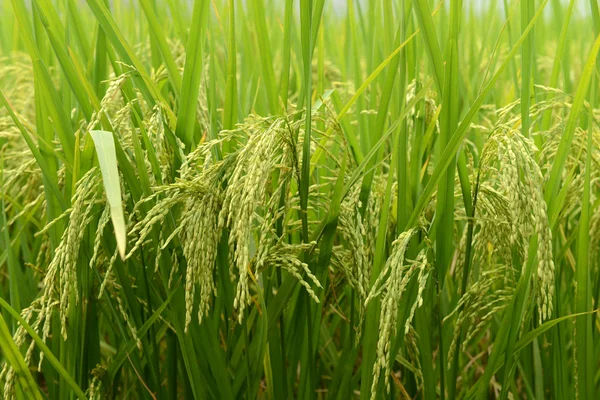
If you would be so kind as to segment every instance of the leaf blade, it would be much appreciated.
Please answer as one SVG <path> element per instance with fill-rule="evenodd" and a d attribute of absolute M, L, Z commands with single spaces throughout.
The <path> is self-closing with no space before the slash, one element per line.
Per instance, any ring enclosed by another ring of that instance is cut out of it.
<path fill-rule="evenodd" d="M 126 251 L 126 228 L 122 204 L 120 180 L 117 163 L 116 151 L 115 147 L 113 134 L 111 132 L 99 130 L 94 130 L 89 132 L 94 141 L 107 198 L 110 208 L 110 212 L 118 248 L 121 258 L 124 259 Z"/>

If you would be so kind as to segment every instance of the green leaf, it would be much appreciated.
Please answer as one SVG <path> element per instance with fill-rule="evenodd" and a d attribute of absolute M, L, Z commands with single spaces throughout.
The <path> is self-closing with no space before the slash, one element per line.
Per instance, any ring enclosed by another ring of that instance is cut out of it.
<path fill-rule="evenodd" d="M 578 122 L 585 98 L 588 92 L 589 84 L 594 68 L 596 62 L 596 58 L 600 49 L 600 36 L 599 34 L 588 55 L 571 108 L 565 129 L 562 134 L 558 149 L 553 163 L 549 178 L 546 184 L 544 196 L 548 207 L 548 215 L 552 215 L 555 208 L 559 208 L 563 205 L 557 202 L 556 195 L 559 189 L 560 180 L 569 154 L 575 131 Z"/>
<path fill-rule="evenodd" d="M 192 147 L 195 143 L 196 112 L 198 100 L 199 87 L 202 74 L 203 66 L 202 58 L 203 54 L 202 47 L 203 34 L 208 10 L 208 0 L 195 0 L 192 18 L 192 24 L 186 46 L 186 59 L 183 74 L 181 93 L 179 104 L 175 134 L 185 144 L 188 149 Z"/>
<path fill-rule="evenodd" d="M 434 76 L 436 84 L 440 93 L 442 92 L 444 77 L 444 65 L 442 55 L 436 33 L 431 11 L 427 0 L 415 0 L 415 8 L 424 38 L 425 46 L 429 55 L 433 68 Z"/>
<path fill-rule="evenodd" d="M 590 200 L 591 184 L 592 154 L 594 150 L 593 135 L 595 122 L 592 115 L 588 122 L 584 181 L 581 208 L 577 246 L 576 283 L 575 304 L 575 312 L 582 313 L 592 310 L 592 292 L 590 268 Z M 596 363 L 594 355 L 594 345 L 593 340 L 594 330 L 592 324 L 592 316 L 588 314 L 576 317 L 576 357 L 578 365 L 578 386 L 580 398 L 595 398 L 594 367 Z M 590 110 L 594 110 L 595 96 L 595 75 L 591 79 L 590 102 Z"/>
<path fill-rule="evenodd" d="M 38 387 L 21 353 L 13 340 L 7 325 L 1 313 L 0 315 L 0 347 L 9 365 L 14 369 L 17 379 L 17 384 L 22 390 L 25 397 L 29 399 L 43 400 Z"/>
<path fill-rule="evenodd" d="M 126 248 L 126 227 L 123 210 L 122 203 L 120 179 L 118 170 L 116 153 L 113 134 L 110 132 L 98 130 L 92 130 L 90 133 L 94 141 L 104 185 L 105 191 L 110 208 L 111 214 L 111 218 L 114 228 L 117 245 L 121 258 L 125 258 Z"/>
<path fill-rule="evenodd" d="M 63 196 L 55 180 L 57 178 L 52 175 L 44 157 L 36 145 L 33 137 L 22 123 L 21 120 L 14 109 L 5 97 L 4 93 L 0 89 L 0 104 L 4 105 L 14 123 L 21 133 L 42 172 L 46 177 L 52 191 L 64 211 L 66 208 L 66 204 Z"/>
<path fill-rule="evenodd" d="M 111 14 L 106 4 L 101 0 L 87 0 L 87 3 L 92 10 L 107 37 L 116 50 L 126 63 L 133 65 L 136 71 L 132 76 L 147 102 L 153 107 L 158 102 L 165 108 L 169 121 L 175 121 L 175 116 L 153 81 L 148 74 L 139 58 L 128 43 Z M 184 77 L 184 85 L 185 83 L 185 75 Z"/>
<path fill-rule="evenodd" d="M 80 399 L 86 399 L 85 394 L 69 373 L 68 373 L 34 329 L 22 318 L 18 312 L 7 303 L 4 299 L 0 298 L 0 305 L 6 309 L 18 322 L 27 332 L 32 338 L 36 344 L 44 354 L 45 357 L 72 389 L 76 396 Z"/>
<path fill-rule="evenodd" d="M 140 3 L 145 14 L 152 34 L 156 42 L 166 66 L 170 78 L 172 82 L 176 96 L 178 98 L 182 82 L 180 74 L 168 44 L 162 27 L 152 3 L 151 0 L 140 0 Z"/>
<path fill-rule="evenodd" d="M 112 359 L 108 373 L 113 381 L 119 369 L 131 352 L 133 352 L 136 346 L 136 340 L 132 338 L 126 343 Z M 167 298 L 159 308 L 155 310 L 151 317 L 147 319 L 137 332 L 139 338 L 144 336 L 152 326 L 161 316 L 163 312 L 169 304 L 177 290 L 179 289 L 179 284 L 172 289 L 172 291 Z"/>
<path fill-rule="evenodd" d="M 529 34 L 538 18 L 542 15 L 542 11 L 549 0 L 544 0 L 528 26 L 491 79 L 490 79 L 476 99 L 452 136 L 449 141 L 436 165 L 434 170 L 427 184 L 418 200 L 408 223 L 408 227 L 414 227 L 425 207 L 428 203 L 439 181 L 448 167 L 449 167 L 460 147 L 467 133 L 472 120 L 475 116 L 491 91 L 495 88 L 496 83 Z"/>

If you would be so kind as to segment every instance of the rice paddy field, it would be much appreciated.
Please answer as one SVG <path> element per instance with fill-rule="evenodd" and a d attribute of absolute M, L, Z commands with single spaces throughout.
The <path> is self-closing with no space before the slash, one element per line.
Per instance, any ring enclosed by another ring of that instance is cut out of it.
<path fill-rule="evenodd" d="M 595 399 L 600 397 L 600 64 L 600 14 L 597 0 L 441 0 L 135 0 L 0 0 L 0 398 L 7 399 Z"/>

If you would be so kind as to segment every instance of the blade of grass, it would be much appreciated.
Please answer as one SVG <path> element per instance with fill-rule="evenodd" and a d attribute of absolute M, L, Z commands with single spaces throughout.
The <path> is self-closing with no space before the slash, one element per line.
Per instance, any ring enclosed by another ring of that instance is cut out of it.
<path fill-rule="evenodd" d="M 575 3 L 575 0 L 571 0 L 564 15 L 564 19 L 562 25 L 555 57 L 553 62 L 550 80 L 548 86 L 554 88 L 558 86 L 558 80 L 561 67 L 561 63 L 563 59 L 567 42 L 567 35 L 569 30 L 569 26 Z M 553 111 L 549 110 L 544 113 L 542 124 L 542 130 L 546 130 L 550 128 L 551 119 Z"/>
<path fill-rule="evenodd" d="M 54 195 L 60 204 L 63 210 L 66 210 L 66 204 L 62 194 L 55 181 L 55 177 L 52 176 L 49 168 L 44 157 L 36 145 L 31 134 L 29 132 L 21 122 L 21 120 L 14 109 L 5 97 L 4 93 L 0 89 L 0 101 L 8 112 L 10 117 L 17 127 L 27 144 L 42 172 L 46 177 L 48 183 Z"/>
<path fill-rule="evenodd" d="M 235 4 L 233 0 L 229 0 L 229 26 L 227 56 L 227 74 L 223 123 L 223 129 L 228 130 L 233 129 L 235 124 L 237 121 L 237 55 L 235 31 L 235 26 L 236 22 L 235 17 Z"/>
<path fill-rule="evenodd" d="M 23 357 L 13 340 L 3 316 L 0 313 L 0 346 L 9 365 L 14 369 L 17 379 L 18 384 L 22 390 L 24 397 L 37 400 L 42 400 L 43 398 L 40 393 L 38 386 L 33 378 L 29 369 L 23 358 Z"/>
<path fill-rule="evenodd" d="M 538 18 L 542 15 L 542 11 L 549 0 L 544 0 L 525 31 L 493 76 L 483 88 L 454 133 L 450 139 L 441 156 L 427 184 L 418 200 L 409 220 L 407 227 L 414 227 L 426 205 L 429 201 L 437 185 L 443 174 L 451 163 L 460 147 L 473 118 L 483 104 L 488 95 L 495 86 L 496 82 L 504 71 L 533 27 Z"/>
<path fill-rule="evenodd" d="M 530 99 L 531 81 L 534 46 L 534 31 L 529 35 L 522 45 L 521 62 L 521 121 L 522 133 L 524 137 L 530 137 Z M 533 0 L 523 0 L 520 2 L 521 8 L 521 31 L 524 32 L 529 23 L 533 9 Z"/>
<path fill-rule="evenodd" d="M 35 331 L 20 315 L 11 305 L 7 303 L 4 299 L 0 298 L 0 305 L 10 313 L 13 318 L 23 327 L 32 338 L 36 344 L 44 354 L 45 357 L 72 389 L 75 395 L 80 399 L 86 399 L 85 393 L 80 388 L 72 377 L 68 373 L 41 338 Z"/>
<path fill-rule="evenodd" d="M 181 94 L 177 116 L 177 125 L 175 131 L 175 135 L 185 144 L 188 149 L 192 148 L 196 140 L 195 128 L 197 124 L 196 117 L 196 112 L 198 100 L 199 87 L 203 69 L 202 60 L 203 52 L 202 47 L 202 43 L 205 21 L 207 19 L 208 7 L 208 0 L 195 0 L 192 18 L 192 23 L 186 47 L 186 59 L 183 74 Z"/>
<path fill-rule="evenodd" d="M 165 109 L 169 121 L 175 121 L 175 116 L 160 92 L 146 71 L 142 63 L 126 40 L 107 7 L 102 0 L 86 0 L 88 5 L 94 14 L 111 44 L 127 64 L 131 65 L 135 68 L 136 72 L 132 77 L 145 99 L 152 107 L 157 103 L 161 104 Z M 184 68 L 184 74 L 183 85 L 185 86 L 186 82 Z M 191 59 L 193 57 L 188 54 Z"/>
<path fill-rule="evenodd" d="M 600 36 L 599 34 L 588 55 L 571 108 L 565 129 L 563 131 L 559 145 L 545 189 L 545 200 L 548 205 L 548 215 L 553 215 L 555 208 L 560 208 L 563 204 L 557 204 L 556 195 L 558 191 L 560 179 L 570 150 L 578 120 L 582 109 L 585 97 L 587 94 L 589 85 L 596 61 L 596 58 L 600 49 Z"/>
<path fill-rule="evenodd" d="M 280 107 L 279 106 L 277 95 L 277 89 L 275 77 L 275 73 L 273 67 L 273 60 L 265 15 L 266 13 L 264 0 L 252 0 L 251 2 L 253 7 L 252 14 L 254 21 L 254 27 L 256 31 L 260 56 L 260 61 L 262 69 L 263 81 L 266 91 L 269 108 L 269 113 L 278 113 Z"/>
<path fill-rule="evenodd" d="M 151 0 L 139 0 L 148 21 L 151 33 L 161 54 L 170 78 L 175 94 L 175 98 L 179 97 L 181 87 L 182 83 L 180 74 L 166 39 L 166 37 L 155 10 L 155 5 L 151 3 Z"/>
<path fill-rule="evenodd" d="M 293 0 L 286 0 L 285 5 L 284 22 L 283 45 L 283 62 L 279 96 L 281 99 L 285 110 L 288 104 L 290 71 L 290 59 L 291 55 L 293 20 Z"/>
<path fill-rule="evenodd" d="M 32 34 L 33 31 L 27 15 L 27 11 L 25 5 L 22 0 L 12 0 L 13 9 L 21 31 L 21 37 L 24 41 L 34 67 L 34 75 L 38 77 L 42 96 L 46 98 L 47 102 L 48 111 L 53 120 L 56 131 L 64 150 L 65 156 L 71 166 L 73 162 L 74 146 L 74 137 L 70 121 L 58 93 L 55 88 L 49 72 L 42 59 Z"/>
<path fill-rule="evenodd" d="M 409 42 L 416 36 L 419 31 L 416 31 L 410 36 L 385 59 L 369 76 L 356 91 L 352 97 L 337 114 L 336 120 L 341 121 L 360 96 L 402 49 Z M 364 160 L 364 156 L 360 148 L 359 142 L 355 136 L 349 135 L 345 132 L 347 139 L 352 150 L 355 161 L 359 164 Z M 326 134 L 325 137 L 319 145 L 311 158 L 311 165 L 317 165 L 324 152 L 323 148 L 324 148 L 327 140 L 328 134 Z"/>
<path fill-rule="evenodd" d="M 122 204 L 121 189 L 113 134 L 106 131 L 94 130 L 89 133 L 94 140 L 106 195 L 110 208 L 110 212 L 118 248 L 121 258 L 124 258 L 126 253 L 126 227 L 124 217 Z"/>
<path fill-rule="evenodd" d="M 427 0 L 415 0 L 414 4 L 416 13 L 418 17 L 420 28 L 423 32 L 425 46 L 427 50 L 433 69 L 433 73 L 438 91 L 441 94 L 443 90 L 444 72 L 444 65 L 441 51 L 435 30 L 432 14 Z"/>
<path fill-rule="evenodd" d="M 584 181 L 583 186 L 583 193 L 581 201 L 581 212 L 579 220 L 579 230 L 577 244 L 575 313 L 585 313 L 592 309 L 592 290 L 590 276 L 589 258 L 590 242 L 590 205 L 591 175 L 593 144 L 592 136 L 594 123 L 592 115 L 588 123 Z M 576 331 L 575 341 L 576 357 L 578 367 L 577 384 L 580 398 L 595 398 L 595 385 L 593 372 L 595 363 L 593 342 L 592 317 L 589 313 L 576 317 L 575 327 Z M 595 76 L 592 76 L 589 95 L 590 103 L 590 110 L 594 110 L 595 98 Z"/>

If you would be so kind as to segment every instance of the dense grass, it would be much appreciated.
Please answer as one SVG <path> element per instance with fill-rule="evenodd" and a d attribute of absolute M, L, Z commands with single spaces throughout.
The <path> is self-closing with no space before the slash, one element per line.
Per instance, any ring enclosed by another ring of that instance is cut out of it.
<path fill-rule="evenodd" d="M 285 0 L 106 1 L 102 0 L 0 0 L 0 339 L 3 398 L 284 399 L 464 398 L 595 399 L 599 381 L 600 323 L 597 311 L 600 294 L 600 130 L 598 124 L 600 17 L 596 0 L 501 0 L 472 6 L 460 0 L 365 1 Z"/>

